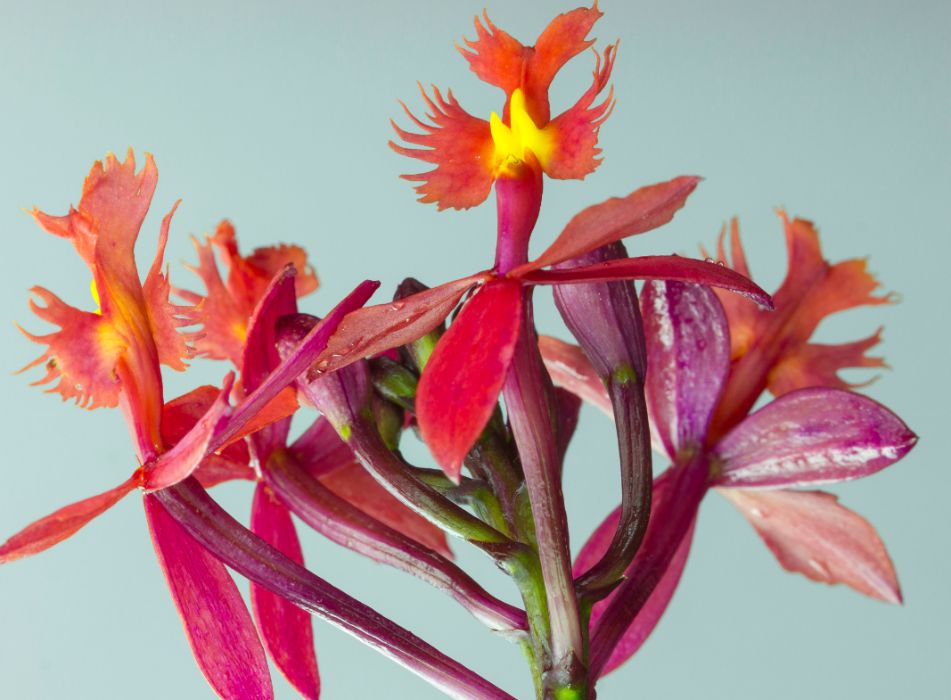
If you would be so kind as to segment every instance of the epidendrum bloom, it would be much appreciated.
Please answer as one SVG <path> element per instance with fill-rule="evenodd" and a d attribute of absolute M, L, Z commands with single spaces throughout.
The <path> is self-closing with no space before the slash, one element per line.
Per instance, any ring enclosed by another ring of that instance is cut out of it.
<path fill-rule="evenodd" d="M 882 366 L 862 354 L 879 336 L 839 346 L 817 346 L 807 341 L 821 319 L 835 311 L 889 300 L 870 294 L 878 285 L 858 259 L 831 265 L 822 258 L 816 231 L 806 220 L 790 220 L 782 213 L 789 253 L 789 272 L 774 297 L 776 310 L 766 313 L 729 295 L 718 295 L 700 286 L 656 282 L 647 284 L 641 299 L 648 356 L 647 397 L 656 446 L 674 465 L 654 481 L 654 510 L 644 544 L 629 568 L 629 577 L 608 599 L 597 604 L 591 617 L 593 673 L 607 674 L 637 651 L 668 605 L 686 563 L 696 510 L 705 491 L 713 486 L 739 508 L 785 568 L 824 583 L 842 583 L 872 597 L 897 604 L 901 599 L 897 578 L 882 542 L 869 522 L 840 504 L 832 494 L 799 488 L 869 476 L 902 458 L 918 439 L 896 415 L 870 399 L 846 390 L 836 371 L 849 366 Z M 579 350 L 547 338 L 541 345 L 555 380 L 610 412 L 610 403 L 596 372 Z M 606 548 L 620 517 L 620 508 L 605 520 L 579 554 L 574 566 L 580 576 Z M 734 265 L 745 274 L 748 270 L 734 221 L 731 238 Z M 746 415 L 767 386 L 779 397 L 754 413 Z M 626 629 L 612 624 L 611 619 L 624 609 L 638 613 Z M 725 263 L 722 235 L 718 254 Z"/>

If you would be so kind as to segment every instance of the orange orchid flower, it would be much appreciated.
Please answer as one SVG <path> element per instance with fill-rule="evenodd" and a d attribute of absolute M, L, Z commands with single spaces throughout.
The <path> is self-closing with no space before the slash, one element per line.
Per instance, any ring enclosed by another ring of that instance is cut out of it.
<path fill-rule="evenodd" d="M 557 72 L 571 59 L 595 43 L 585 37 L 602 14 L 595 3 L 589 8 L 580 8 L 558 15 L 544 30 L 533 46 L 525 46 L 493 24 L 485 13 L 475 20 L 477 38 L 458 48 L 478 78 L 505 91 L 506 98 L 501 117 L 494 112 L 488 121 L 472 116 L 461 107 L 449 90 L 444 97 L 434 86 L 432 99 L 421 86 L 431 124 L 419 119 L 403 104 L 406 114 L 423 133 L 408 132 L 392 122 L 401 140 L 422 148 L 411 148 L 389 142 L 394 151 L 436 165 L 432 171 L 402 177 L 422 183 L 416 187 L 422 203 L 436 203 L 438 208 L 468 209 L 485 201 L 496 178 L 518 175 L 524 164 L 555 179 L 582 179 L 599 165 L 598 130 L 613 108 L 613 89 L 602 102 L 594 103 L 609 82 L 617 44 L 608 46 L 596 59 L 592 84 L 573 106 L 552 119 L 548 91 Z"/>

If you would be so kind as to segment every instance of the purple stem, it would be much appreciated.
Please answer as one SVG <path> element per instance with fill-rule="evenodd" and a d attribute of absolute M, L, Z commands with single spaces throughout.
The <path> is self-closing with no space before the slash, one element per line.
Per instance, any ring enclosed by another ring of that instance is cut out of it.
<path fill-rule="evenodd" d="M 263 470 L 264 481 L 288 508 L 310 526 L 333 541 L 372 559 L 410 573 L 448 593 L 478 619 L 494 630 L 502 632 L 523 631 L 527 629 L 526 615 L 523 611 L 493 597 L 468 575 L 445 557 L 376 519 L 337 495 L 304 470 L 291 454 L 283 452 L 273 454 Z"/>
<path fill-rule="evenodd" d="M 589 671 L 596 679 L 610 658 L 612 652 L 642 608 L 667 569 L 672 558 L 695 518 L 701 501 L 708 487 L 708 464 L 706 456 L 699 452 L 683 465 L 671 467 L 673 482 L 670 495 L 651 517 L 664 525 L 654 536 L 648 535 L 638 555 L 638 564 L 627 579 L 617 588 L 591 633 Z"/>
<path fill-rule="evenodd" d="M 575 589 L 572 580 L 567 521 L 560 479 L 560 463 L 556 433 L 553 388 L 540 356 L 533 320 L 531 289 L 524 290 L 525 317 L 503 390 L 504 399 L 521 462 L 535 526 L 542 577 L 544 581 L 551 633 L 551 668 L 546 669 L 546 689 L 575 687 L 584 683 L 583 640 Z"/>
<path fill-rule="evenodd" d="M 387 618 L 318 577 L 263 541 L 228 514 L 193 477 L 154 494 L 172 517 L 209 551 L 236 572 L 336 626 L 396 661 L 432 684 L 451 697 L 475 700 L 515 700 L 511 696 Z"/>

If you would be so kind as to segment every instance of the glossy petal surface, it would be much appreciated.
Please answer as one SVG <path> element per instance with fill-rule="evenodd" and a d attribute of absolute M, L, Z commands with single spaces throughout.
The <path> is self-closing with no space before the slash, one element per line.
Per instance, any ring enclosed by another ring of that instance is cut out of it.
<path fill-rule="evenodd" d="M 673 457 L 682 449 L 703 446 L 710 418 L 724 385 L 729 366 L 729 335 L 724 314 L 715 294 L 706 287 L 675 282 L 652 282 L 645 285 L 641 298 L 643 321 L 648 354 L 646 389 L 647 404 L 654 425 L 669 455 Z"/>
<path fill-rule="evenodd" d="M 92 520 L 113 506 L 139 484 L 139 475 L 135 474 L 122 484 L 105 492 L 61 508 L 53 513 L 29 525 L 0 546 L 0 564 L 11 562 L 23 557 L 39 553 L 68 538 Z"/>
<path fill-rule="evenodd" d="M 438 463 L 450 478 L 458 480 L 463 460 L 491 416 L 513 355 L 522 317 L 522 286 L 514 281 L 503 279 L 486 285 L 468 301 L 437 345 L 420 379 L 416 401 L 417 414 L 421 435 Z"/>
<path fill-rule="evenodd" d="M 829 584 L 845 584 L 865 595 L 890 603 L 901 603 L 901 594 L 895 570 L 883 543 L 872 525 L 858 514 L 839 504 L 836 496 L 820 491 L 806 491 L 721 489 L 721 493 L 737 507 L 750 522 L 784 568 L 804 575 L 812 580 Z"/>
<path fill-rule="evenodd" d="M 625 197 L 609 199 L 599 204 L 587 208 L 573 218 L 554 242 L 535 260 L 514 271 L 516 275 L 574 258 L 607 244 L 654 229 L 670 221 L 699 183 L 699 177 L 683 176 L 669 181 L 641 188 Z"/>
<path fill-rule="evenodd" d="M 191 649 L 202 672 L 217 694 L 226 700 L 271 699 L 273 692 L 264 651 L 248 610 L 235 584 L 224 565 L 188 535 L 153 496 L 149 495 L 143 500 L 154 547 L 185 629 Z"/>
<path fill-rule="evenodd" d="M 275 664 L 301 696 L 310 700 L 316 700 L 320 693 L 320 681 L 314 647 L 314 638 L 311 618 L 305 611 L 283 598 L 252 582 L 251 587 L 252 609 L 266 649 Z M 303 564 L 303 555 L 293 522 L 287 509 L 277 501 L 266 485 L 259 483 L 256 489 L 252 506 L 250 527 L 254 533 L 297 563 Z"/>
<path fill-rule="evenodd" d="M 719 486 L 742 487 L 771 487 L 804 485 L 843 481 L 870 475 L 900 460 L 915 444 L 917 437 L 897 416 L 880 404 L 866 397 L 842 390 L 815 387 L 786 394 L 746 418 L 717 444 L 715 454 L 722 462 L 715 484 Z"/>

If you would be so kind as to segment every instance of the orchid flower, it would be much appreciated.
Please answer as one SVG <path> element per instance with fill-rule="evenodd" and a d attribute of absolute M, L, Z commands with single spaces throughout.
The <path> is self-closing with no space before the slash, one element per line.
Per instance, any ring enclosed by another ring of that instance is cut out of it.
<path fill-rule="evenodd" d="M 205 386 L 165 405 L 159 363 L 181 370 L 191 351 L 179 329 L 188 323 L 185 309 L 169 303 L 170 284 L 161 266 L 173 210 L 162 221 L 157 254 L 144 282 L 139 279 L 133 249 L 157 184 L 157 170 L 151 155 L 137 174 L 131 150 L 122 164 L 111 154 L 102 162 L 96 162 L 85 182 L 79 205 L 62 218 L 34 210 L 32 215 L 45 230 L 70 241 L 91 271 L 95 312 L 74 308 L 40 286 L 31 290 L 46 306 L 30 301 L 37 316 L 60 327 L 60 331 L 40 336 L 24 332 L 33 341 L 47 345 L 47 351 L 23 370 L 44 364 L 47 372 L 36 384 L 56 383 L 48 390 L 89 409 L 121 405 L 134 440 L 139 467 L 119 486 L 60 509 L 29 526 L 0 546 L 0 563 L 41 552 L 78 531 L 137 487 L 146 492 L 144 503 L 154 545 L 199 666 L 216 691 L 226 697 L 271 697 L 271 683 L 259 638 L 244 603 L 224 565 L 190 538 L 150 494 L 183 481 L 193 474 L 209 484 L 247 472 L 247 454 L 239 441 L 297 408 L 279 393 L 295 375 L 274 382 L 233 410 L 229 402 L 234 376 L 229 373 L 220 389 Z M 295 359 L 306 368 L 308 357 Z"/>
<path fill-rule="evenodd" d="M 767 314 L 723 294 L 733 313 L 726 312 L 714 293 L 700 286 L 658 282 L 646 285 L 642 298 L 648 353 L 647 396 L 655 443 L 675 465 L 654 481 L 654 512 L 642 547 L 629 568 L 629 579 L 592 611 L 592 671 L 603 675 L 627 660 L 645 640 L 670 600 L 686 562 L 696 509 L 707 488 L 715 487 L 742 511 L 786 569 L 826 583 L 843 583 L 865 594 L 889 602 L 901 602 L 897 579 L 881 539 L 863 518 L 838 504 L 834 496 L 816 491 L 787 490 L 868 476 L 896 462 L 914 446 L 917 438 L 897 416 L 870 399 L 844 390 L 833 369 L 848 364 L 874 364 L 850 353 L 831 352 L 826 357 L 806 340 L 825 314 L 862 303 L 880 303 L 887 298 L 868 295 L 876 285 L 857 260 L 831 266 L 822 259 L 814 229 L 804 221 L 789 222 L 783 214 L 790 250 L 790 272 L 775 298 L 777 310 Z M 541 345 L 556 382 L 572 387 L 609 411 L 606 392 L 595 384 L 599 374 L 579 352 L 550 338 Z M 605 520 L 581 551 L 575 564 L 576 576 L 585 572 L 605 551 L 623 512 L 619 508 Z M 802 386 L 776 381 L 778 399 L 750 415 L 746 415 L 770 377 L 782 376 L 782 368 L 798 367 Z M 747 270 L 734 224 L 734 260 Z M 802 356 L 825 372 L 804 370 L 794 359 Z M 793 289 L 823 289 L 815 295 L 791 294 Z M 732 418 L 719 426 L 713 421 L 722 414 Z M 743 365 L 748 348 L 756 349 Z M 735 323 L 742 342 L 734 339 Z"/>

